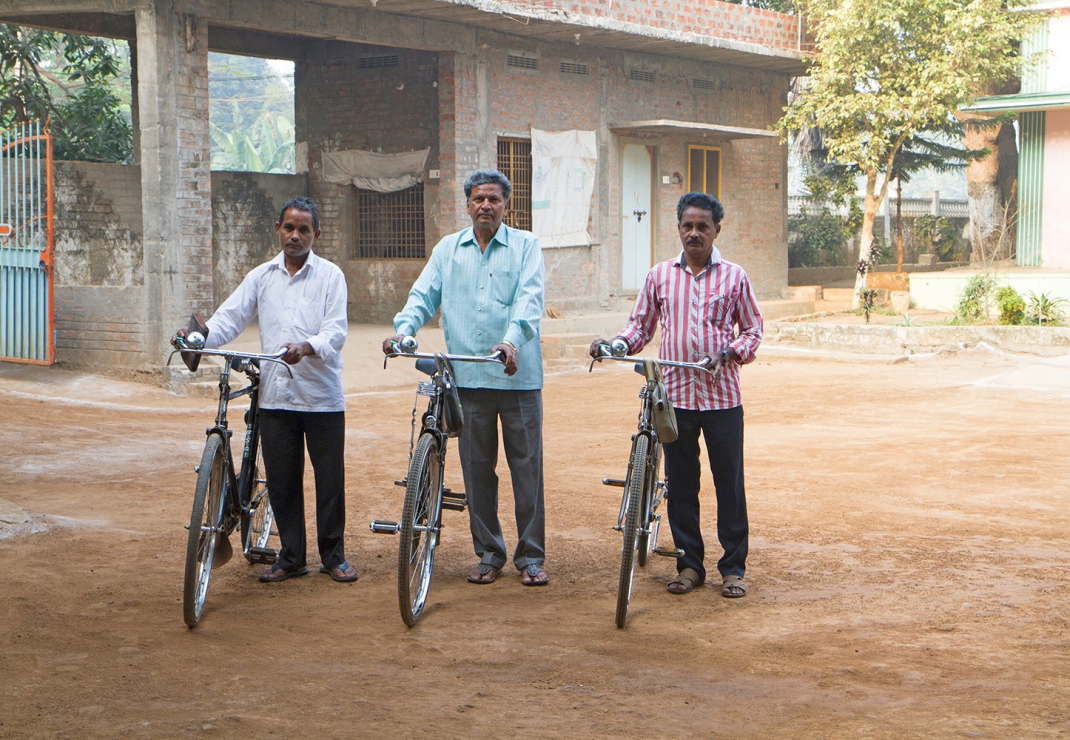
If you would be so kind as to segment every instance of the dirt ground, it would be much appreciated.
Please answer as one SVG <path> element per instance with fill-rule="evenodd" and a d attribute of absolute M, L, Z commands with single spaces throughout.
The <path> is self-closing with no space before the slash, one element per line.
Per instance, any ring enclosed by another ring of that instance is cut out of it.
<path fill-rule="evenodd" d="M 0 370 L 0 516 L 10 522 L 0 543 L 0 738 L 195 737 L 459 737 L 1044 738 L 1070 735 L 1070 360 L 1001 355 L 983 349 L 899 362 L 794 358 L 770 349 L 744 371 L 747 482 L 752 536 L 747 598 L 728 601 L 710 584 L 680 598 L 665 591 L 674 563 L 659 557 L 637 576 L 628 628 L 613 626 L 621 535 L 613 531 L 620 495 L 599 479 L 624 474 L 640 379 L 625 368 L 560 368 L 548 377 L 544 396 L 549 587 L 525 588 L 511 569 L 492 586 L 469 585 L 463 576 L 474 563 L 465 515 L 448 511 L 427 613 L 413 630 L 402 625 L 396 602 L 396 538 L 369 533 L 371 519 L 399 517 L 402 491 L 390 483 L 403 475 L 413 397 L 410 388 L 351 394 L 347 436 L 348 554 L 362 575 L 358 584 L 341 585 L 320 574 L 268 586 L 240 556 L 215 573 L 201 626 L 189 631 L 181 615 L 182 568 L 195 465 L 215 403 L 209 399 L 177 399 L 151 387 L 49 370 Z M 711 483 L 704 478 L 704 528 L 716 557 Z M 507 475 L 501 505 L 510 546 L 515 542 Z M 455 449 L 450 451 L 446 482 L 461 489 Z"/>

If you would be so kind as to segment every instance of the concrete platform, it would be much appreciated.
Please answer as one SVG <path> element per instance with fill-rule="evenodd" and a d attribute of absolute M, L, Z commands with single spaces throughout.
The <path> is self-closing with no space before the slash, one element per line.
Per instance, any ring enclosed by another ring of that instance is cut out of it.
<path fill-rule="evenodd" d="M 936 273 L 915 273 L 910 276 L 910 291 L 913 304 L 918 308 L 931 309 L 952 313 L 960 298 L 963 289 L 969 279 L 980 271 L 975 269 L 960 268 Z M 1060 298 L 1070 301 L 1070 270 L 1055 270 L 1040 268 L 1013 267 L 998 269 L 993 273 L 1001 285 L 1009 285 L 1025 297 L 1029 291 L 1037 295 L 1045 293 L 1052 298 Z"/>

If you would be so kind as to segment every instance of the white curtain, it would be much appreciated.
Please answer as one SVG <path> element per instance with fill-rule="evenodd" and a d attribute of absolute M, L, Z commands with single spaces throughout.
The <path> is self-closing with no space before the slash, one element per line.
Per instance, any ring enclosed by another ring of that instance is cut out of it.
<path fill-rule="evenodd" d="M 395 154 L 383 154 L 359 150 L 348 150 L 322 153 L 323 177 L 329 182 L 340 184 L 353 184 L 358 188 L 380 192 L 395 192 L 411 187 L 421 180 L 430 148 L 418 151 Z"/>
<path fill-rule="evenodd" d="M 549 132 L 532 128 L 532 211 L 533 231 L 543 247 L 583 246 L 591 244 L 587 229 L 597 161 L 596 132 L 576 130 Z"/>

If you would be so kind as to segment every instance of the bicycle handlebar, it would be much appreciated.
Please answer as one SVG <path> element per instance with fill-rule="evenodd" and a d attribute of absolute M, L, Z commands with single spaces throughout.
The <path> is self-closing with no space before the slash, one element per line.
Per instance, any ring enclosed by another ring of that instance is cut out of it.
<path fill-rule="evenodd" d="M 168 367 L 176 353 L 185 352 L 209 356 L 220 356 L 228 359 L 254 360 L 264 362 L 272 362 L 282 365 L 288 373 L 291 379 L 294 377 L 289 365 L 280 359 L 286 352 L 285 348 L 274 354 L 247 353 L 214 349 L 207 349 L 189 346 L 182 337 L 175 337 L 174 342 L 178 345 L 169 355 L 167 362 Z"/>
<path fill-rule="evenodd" d="M 396 357 L 411 357 L 417 359 L 434 359 L 440 357 L 451 362 L 493 362 L 504 365 L 506 360 L 504 354 L 500 349 L 487 356 L 474 356 L 456 355 L 441 353 L 420 353 L 416 351 L 418 344 L 414 337 L 406 337 L 400 342 L 390 342 L 400 350 L 384 356 L 384 369 L 386 368 L 387 360 Z"/>
<path fill-rule="evenodd" d="M 702 371 L 715 376 L 719 376 L 722 368 L 718 366 L 715 370 L 708 367 L 714 360 L 708 356 L 701 361 L 696 363 L 683 362 L 659 359 L 653 359 L 659 365 Z M 610 345 L 602 345 L 601 349 L 603 354 L 596 358 L 592 358 L 589 368 L 589 372 L 593 371 L 594 364 L 604 359 L 617 361 L 642 362 L 650 358 L 624 355 L 618 356 L 609 353 Z"/>

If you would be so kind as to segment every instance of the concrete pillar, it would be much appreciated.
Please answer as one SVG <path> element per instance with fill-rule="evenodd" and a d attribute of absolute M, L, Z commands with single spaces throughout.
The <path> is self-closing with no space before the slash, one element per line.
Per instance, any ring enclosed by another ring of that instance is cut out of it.
<path fill-rule="evenodd" d="M 463 183 L 466 177 L 480 166 L 478 129 L 477 60 L 475 56 L 459 53 L 439 53 L 438 93 L 439 97 L 440 185 L 440 229 L 442 234 L 448 234 L 471 224 L 464 207 Z"/>
<path fill-rule="evenodd" d="M 173 0 L 153 0 L 136 10 L 137 90 L 139 119 L 145 287 L 145 333 L 148 356 L 164 361 L 172 331 L 188 322 L 189 313 L 196 311 L 207 317 L 213 310 L 209 112 L 207 53 L 207 20 L 177 11 Z"/>

